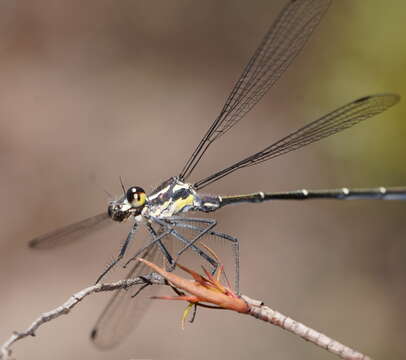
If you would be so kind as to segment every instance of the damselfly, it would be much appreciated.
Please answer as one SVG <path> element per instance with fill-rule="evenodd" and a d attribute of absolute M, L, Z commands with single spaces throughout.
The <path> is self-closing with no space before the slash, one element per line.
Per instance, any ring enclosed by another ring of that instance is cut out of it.
<path fill-rule="evenodd" d="M 308 124 L 266 147 L 262 150 L 200 180 L 192 182 L 188 180 L 211 144 L 217 140 L 239 122 L 278 80 L 304 46 L 329 6 L 331 0 L 291 0 L 279 14 L 246 66 L 227 99 L 220 113 L 201 140 L 178 175 L 170 178 L 148 195 L 141 187 L 133 186 L 128 189 L 123 188 L 124 195 L 118 200 L 110 201 L 106 212 L 36 238 L 30 242 L 30 247 L 45 248 L 60 244 L 66 240 L 96 229 L 109 220 L 120 222 L 131 220 L 132 227 L 116 258 L 98 278 L 97 283 L 123 258 L 139 227 L 144 226 L 151 236 L 146 245 L 135 253 L 127 263 L 139 256 L 146 257 L 152 261 L 161 253 L 172 270 L 178 258 L 187 250 L 197 253 L 215 269 L 218 265 L 216 259 L 199 243 L 206 235 L 225 240 L 232 245 L 235 262 L 235 282 L 237 293 L 239 284 L 239 239 L 215 230 L 216 220 L 212 218 L 188 217 L 184 213 L 193 212 L 211 213 L 227 205 L 246 202 L 255 203 L 276 200 L 336 199 L 341 200 L 364 199 L 406 200 L 406 188 L 395 188 L 353 189 L 345 188 L 329 190 L 303 190 L 275 193 L 258 192 L 245 195 L 220 196 L 202 194 L 200 190 L 237 170 L 253 166 L 322 139 L 352 126 L 384 111 L 399 101 L 399 96 L 394 94 L 380 94 L 363 97 L 349 103 Z M 99 319 L 92 333 L 93 340 L 99 347 L 111 347 L 120 341 L 138 321 L 135 313 L 141 314 L 143 310 L 138 306 L 139 302 L 131 298 L 133 292 L 119 291 L 114 296 Z M 136 263 L 127 276 L 133 277 L 147 273 L 143 264 Z M 179 241 L 182 245 L 179 251 L 171 251 L 163 242 L 168 238 Z M 181 234 L 185 228 L 194 233 L 193 237 L 186 237 Z"/>

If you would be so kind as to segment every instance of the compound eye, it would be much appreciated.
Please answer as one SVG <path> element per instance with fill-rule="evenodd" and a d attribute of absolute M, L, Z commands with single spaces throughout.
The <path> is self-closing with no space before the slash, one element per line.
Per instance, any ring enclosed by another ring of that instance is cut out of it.
<path fill-rule="evenodd" d="M 142 188 L 135 186 L 129 188 L 126 194 L 126 195 L 127 200 L 132 206 L 137 207 L 141 206 L 145 204 L 146 198 L 145 192 Z"/>
<path fill-rule="evenodd" d="M 131 203 L 137 198 L 137 191 L 136 187 L 131 187 L 127 190 L 126 197 L 128 202 Z"/>

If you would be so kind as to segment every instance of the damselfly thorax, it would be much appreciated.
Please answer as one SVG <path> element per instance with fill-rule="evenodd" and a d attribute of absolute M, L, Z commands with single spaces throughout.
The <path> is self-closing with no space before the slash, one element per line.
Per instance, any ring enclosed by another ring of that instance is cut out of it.
<path fill-rule="evenodd" d="M 147 218 L 151 217 L 165 218 L 174 216 L 189 211 L 201 211 L 206 212 L 213 211 L 219 208 L 220 205 L 216 197 L 201 195 L 197 193 L 192 184 L 185 183 L 176 177 L 172 177 L 163 183 L 148 196 L 146 204 L 141 214 Z"/>
<path fill-rule="evenodd" d="M 108 215 L 115 221 L 121 222 L 132 216 L 139 221 L 143 219 L 163 219 L 172 217 L 186 212 L 193 211 L 211 212 L 219 208 L 220 204 L 218 197 L 198 194 L 192 184 L 183 182 L 177 177 L 171 177 L 154 190 L 148 196 L 141 187 L 135 186 L 131 187 L 127 190 L 122 198 L 110 202 L 108 206 Z"/>

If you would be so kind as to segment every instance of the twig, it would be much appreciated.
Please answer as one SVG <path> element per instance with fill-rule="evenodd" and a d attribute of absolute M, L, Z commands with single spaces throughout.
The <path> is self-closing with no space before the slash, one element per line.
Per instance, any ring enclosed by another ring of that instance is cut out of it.
<path fill-rule="evenodd" d="M 371 360 L 371 358 L 346 346 L 331 338 L 264 305 L 261 301 L 255 300 L 243 295 L 239 297 L 226 287 L 220 284 L 218 279 L 207 274 L 209 278 L 202 277 L 188 268 L 180 267 L 194 277 L 195 281 L 188 280 L 172 273 L 167 272 L 151 263 L 141 260 L 151 267 L 156 271 L 145 277 L 123 280 L 108 284 L 98 284 L 84 289 L 71 296 L 64 304 L 48 312 L 42 314 L 23 332 L 16 332 L 0 347 L 0 360 L 10 360 L 11 352 L 11 346 L 17 341 L 29 336 L 35 336 L 35 331 L 45 323 L 68 313 L 82 300 L 90 294 L 128 288 L 135 285 L 141 285 L 147 283 L 159 285 L 169 285 L 167 280 L 176 288 L 181 289 L 193 295 L 183 295 L 175 297 L 161 297 L 167 299 L 183 300 L 197 304 L 204 302 L 217 305 L 222 308 L 249 315 L 282 328 L 346 360 Z"/>
<path fill-rule="evenodd" d="M 9 360 L 11 355 L 11 346 L 17 341 L 29 336 L 34 336 L 37 329 L 43 324 L 68 313 L 81 301 L 86 297 L 94 293 L 112 291 L 120 289 L 126 289 L 135 285 L 141 285 L 147 282 L 156 285 L 166 285 L 167 281 L 157 274 L 152 273 L 148 276 L 131 279 L 122 280 L 114 283 L 104 284 L 98 284 L 86 288 L 72 295 L 65 303 L 50 311 L 43 313 L 23 332 L 14 332 L 12 336 L 3 344 L 1 345 L 0 352 L 0 360 Z"/>
<path fill-rule="evenodd" d="M 220 272 L 213 276 L 205 270 L 206 278 L 187 268 L 178 264 L 180 268 L 191 275 L 195 281 L 185 279 L 173 273 L 169 273 L 163 269 L 145 260 L 139 259 L 169 281 L 175 286 L 187 292 L 192 295 L 172 297 L 165 296 L 160 298 L 174 300 L 185 300 L 192 304 L 197 304 L 200 302 L 207 302 L 211 304 L 217 305 L 222 308 L 242 313 L 248 314 L 258 319 L 265 321 L 289 331 L 318 346 L 346 360 L 371 360 L 371 358 L 340 343 L 315 330 L 280 313 L 264 305 L 261 301 L 255 300 L 243 295 L 240 297 L 236 296 L 231 290 L 220 283 Z"/>
<path fill-rule="evenodd" d="M 301 337 L 305 340 L 325 349 L 330 352 L 346 360 L 371 360 L 370 357 L 352 349 L 333 339 L 283 314 L 264 305 L 261 301 L 255 300 L 243 295 L 242 298 L 245 300 L 249 307 L 248 314 L 256 318 L 280 327 L 292 333 Z"/>

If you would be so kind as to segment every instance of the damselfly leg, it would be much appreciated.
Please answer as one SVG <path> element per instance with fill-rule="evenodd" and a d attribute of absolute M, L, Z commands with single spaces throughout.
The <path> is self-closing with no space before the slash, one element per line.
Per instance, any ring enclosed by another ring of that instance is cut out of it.
<path fill-rule="evenodd" d="M 122 246 L 118 255 L 109 265 L 100 275 L 96 280 L 96 284 L 100 282 L 103 277 L 123 258 L 130 243 L 133 239 L 136 232 L 138 228 L 138 224 L 134 223 L 132 228 Z"/>
<path fill-rule="evenodd" d="M 207 219 L 190 218 L 174 217 L 170 220 L 178 227 L 184 228 L 196 231 L 199 233 L 204 232 L 209 235 L 225 240 L 231 243 L 232 247 L 234 264 L 234 270 L 235 274 L 234 283 L 236 293 L 239 294 L 240 265 L 239 244 L 239 240 L 231 235 L 211 230 L 209 231 L 205 231 L 206 229 L 187 223 L 191 221 L 194 222 L 199 222 L 196 220 L 205 220 Z M 213 274 L 217 270 L 218 264 L 213 270 Z M 187 246 L 182 249 L 182 251 L 188 248 L 190 246 Z M 176 256 L 180 256 L 179 251 Z"/>
<path fill-rule="evenodd" d="M 167 218 L 164 220 L 156 218 L 155 217 L 154 221 L 159 224 L 165 228 L 170 229 L 171 235 L 184 244 L 201 257 L 213 266 L 214 269 L 217 269 L 218 265 L 217 261 L 205 251 L 196 245 L 192 243 L 193 239 L 191 240 L 186 237 L 176 230 L 176 223 L 172 223 L 171 218 Z M 177 254 L 176 256 L 178 256 L 178 252 Z"/>
<path fill-rule="evenodd" d="M 170 231 L 163 232 L 163 230 L 159 229 L 158 233 L 156 232 L 150 223 L 146 223 L 146 227 L 152 238 L 151 244 L 152 243 L 156 242 L 158 246 L 165 258 L 169 268 L 173 268 L 174 266 L 174 260 L 171 254 L 170 249 L 169 250 L 167 245 L 166 247 L 161 240 L 165 237 L 170 234 Z M 171 246 L 171 243 L 167 244 Z"/>
<path fill-rule="evenodd" d="M 138 325 L 151 303 L 150 296 L 156 294 L 159 290 L 159 285 L 150 285 L 147 281 L 145 284 L 140 285 L 138 289 L 132 287 L 129 289 L 121 289 L 115 292 L 98 319 L 91 333 L 91 338 L 97 347 L 104 349 L 109 349 L 119 344 L 125 337 L 129 335 L 132 329 Z M 126 277 L 127 279 L 145 276 L 151 273 L 150 269 L 143 263 L 136 261 Z M 157 244 L 145 250 L 140 256 L 152 262 L 157 263 L 161 254 Z M 136 294 L 136 299 L 133 298 Z"/>
<path fill-rule="evenodd" d="M 161 241 L 164 237 L 171 236 L 179 240 L 187 246 L 190 245 L 191 250 L 199 255 L 214 267 L 217 268 L 218 264 L 217 261 L 203 250 L 194 244 L 191 244 L 191 240 L 190 240 L 175 230 L 176 225 L 171 223 L 169 218 L 164 220 L 158 219 L 153 219 L 160 227 L 159 235 L 155 236 L 154 234 L 155 232 L 150 224 L 149 227 L 154 233 L 151 232 L 152 240 L 146 245 L 135 253 L 124 265 L 125 268 L 129 263 L 133 261 L 139 257 L 143 251 L 156 245 L 157 244 L 161 243 L 162 248 L 162 252 L 167 254 L 169 269 L 171 271 L 175 268 L 175 264 L 176 264 L 168 250 L 163 245 Z"/>
<path fill-rule="evenodd" d="M 207 252 L 196 246 L 196 242 L 206 235 L 210 235 L 218 239 L 222 239 L 230 242 L 232 246 L 234 265 L 234 271 L 235 275 L 234 282 L 236 292 L 239 293 L 239 273 L 240 269 L 239 248 L 239 243 L 238 239 L 227 234 L 219 232 L 213 230 L 216 224 L 213 219 L 201 218 L 191 218 L 175 216 L 165 219 L 165 223 L 158 219 L 156 221 L 164 226 L 170 226 L 172 229 L 171 235 L 186 245 L 184 247 L 174 253 L 176 257 L 176 263 L 181 256 L 189 248 L 209 263 L 212 267 L 212 273 L 214 274 L 220 265 L 216 259 Z M 197 233 L 191 240 L 179 232 L 176 228 L 183 229 L 187 229 L 195 231 Z M 208 227 L 202 227 L 191 224 L 194 223 L 208 224 Z"/>

